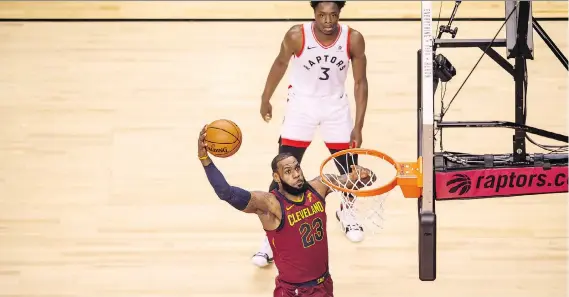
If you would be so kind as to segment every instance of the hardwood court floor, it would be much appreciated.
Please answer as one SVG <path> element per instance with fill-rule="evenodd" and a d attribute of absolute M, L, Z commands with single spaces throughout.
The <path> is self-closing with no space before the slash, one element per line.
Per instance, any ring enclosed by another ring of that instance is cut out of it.
<path fill-rule="evenodd" d="M 276 151 L 276 142 L 284 108 L 286 82 L 281 83 L 273 99 L 274 120 L 266 125 L 257 113 L 265 78 L 288 23 L 4 23 L 0 25 L 0 246 L 0 296 L 162 297 L 175 296 L 272 296 L 275 268 L 259 269 L 250 265 L 249 258 L 257 249 L 264 233 L 254 216 L 240 213 L 215 198 L 196 157 L 196 138 L 201 126 L 217 118 L 231 118 L 243 129 L 244 143 L 234 158 L 214 160 L 231 183 L 248 189 L 265 190 L 270 182 L 270 161 Z M 333 216 L 337 203 L 335 197 L 328 206 L 331 267 L 337 296 L 363 297 L 474 296 L 567 296 L 566 194 L 438 203 L 439 225 L 438 281 L 430 283 L 418 281 L 416 201 L 403 199 L 397 190 L 387 204 L 385 231 L 356 245 L 345 240 Z M 370 98 L 364 133 L 364 147 L 382 150 L 399 160 L 415 159 L 416 50 L 420 47 L 420 23 L 351 23 L 366 36 L 369 66 Z M 528 124 L 567 134 L 566 71 L 536 34 L 536 61 L 529 61 Z M 513 120 L 513 80 L 488 57 L 484 58 L 454 103 L 446 119 Z M 445 131 L 445 149 L 489 153 L 511 152 L 511 130 L 487 130 Z M 476 49 L 442 50 L 458 69 L 457 77 L 447 85 L 447 103 L 482 53 Z M 459 38 L 488 38 L 494 35 L 500 23 L 459 23 Z M 327 152 L 319 137 L 308 151 L 303 166 L 307 176 L 314 176 Z M 567 49 L 567 23 L 543 23 L 559 47 Z M 349 78 L 350 95 L 354 84 Z"/>

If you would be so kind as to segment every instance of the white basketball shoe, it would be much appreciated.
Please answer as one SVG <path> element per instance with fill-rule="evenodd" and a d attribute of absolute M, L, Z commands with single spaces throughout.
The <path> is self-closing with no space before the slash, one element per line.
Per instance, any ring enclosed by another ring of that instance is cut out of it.
<path fill-rule="evenodd" d="M 336 217 L 340 223 L 346 236 L 350 241 L 355 242 L 359 242 L 363 241 L 364 237 L 364 232 L 363 227 L 359 223 L 353 213 L 340 209 L 336 211 Z"/>
<path fill-rule="evenodd" d="M 253 254 L 252 260 L 251 260 L 253 264 L 259 267 L 265 267 L 272 263 L 273 261 L 273 253 L 269 242 L 267 237 L 265 236 L 260 249 L 259 250 L 254 256 Z"/>

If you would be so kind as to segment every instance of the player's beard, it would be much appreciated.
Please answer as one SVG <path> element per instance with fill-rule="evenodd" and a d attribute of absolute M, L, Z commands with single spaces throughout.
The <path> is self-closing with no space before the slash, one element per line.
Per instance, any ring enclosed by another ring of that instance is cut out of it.
<path fill-rule="evenodd" d="M 292 195 L 296 195 L 295 196 L 299 195 L 303 193 L 308 189 L 308 185 L 306 181 L 303 181 L 303 185 L 302 183 L 301 187 L 297 188 L 290 185 L 283 180 L 282 181 L 282 186 L 284 191 Z"/>

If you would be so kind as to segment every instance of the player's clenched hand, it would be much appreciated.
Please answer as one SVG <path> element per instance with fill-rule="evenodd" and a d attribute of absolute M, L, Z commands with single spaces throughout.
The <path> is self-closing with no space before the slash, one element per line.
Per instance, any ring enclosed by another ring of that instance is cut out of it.
<path fill-rule="evenodd" d="M 205 125 L 200 132 L 198 140 L 198 156 L 202 162 L 208 157 L 207 146 L 206 142 L 205 141 L 207 126 L 208 125 Z"/>
<path fill-rule="evenodd" d="M 374 182 L 375 182 L 377 178 L 374 173 L 370 170 L 364 167 L 357 165 L 352 165 L 350 166 L 352 170 L 349 174 L 349 178 L 351 182 L 355 183 L 358 182 L 363 182 L 365 185 L 371 178 L 373 183 Z"/>
<path fill-rule="evenodd" d="M 265 122 L 269 122 L 271 120 L 272 116 L 272 106 L 270 102 L 261 101 L 260 113 L 262 117 Z"/>
<path fill-rule="evenodd" d="M 362 133 L 361 129 L 354 128 L 351 133 L 350 140 L 350 148 L 357 148 L 361 147 L 362 141 Z"/>

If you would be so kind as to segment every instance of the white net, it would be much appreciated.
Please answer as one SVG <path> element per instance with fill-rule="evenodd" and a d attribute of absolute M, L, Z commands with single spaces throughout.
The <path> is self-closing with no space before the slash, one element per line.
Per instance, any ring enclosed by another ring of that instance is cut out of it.
<path fill-rule="evenodd" d="M 322 178 L 325 183 L 332 184 L 336 186 L 330 188 L 336 193 L 342 204 L 342 214 L 344 220 L 358 224 L 362 226 L 366 232 L 370 231 L 375 233 L 383 229 L 385 219 L 384 214 L 384 205 L 390 192 L 377 195 L 366 196 L 358 195 L 358 192 L 368 190 L 376 189 L 389 183 L 397 174 L 396 170 L 390 163 L 379 157 L 364 153 L 353 154 L 351 153 L 346 153 L 330 160 L 323 165 L 322 172 Z M 348 173 L 352 178 L 345 178 Z M 355 164 L 359 165 L 356 167 L 351 167 Z"/>

